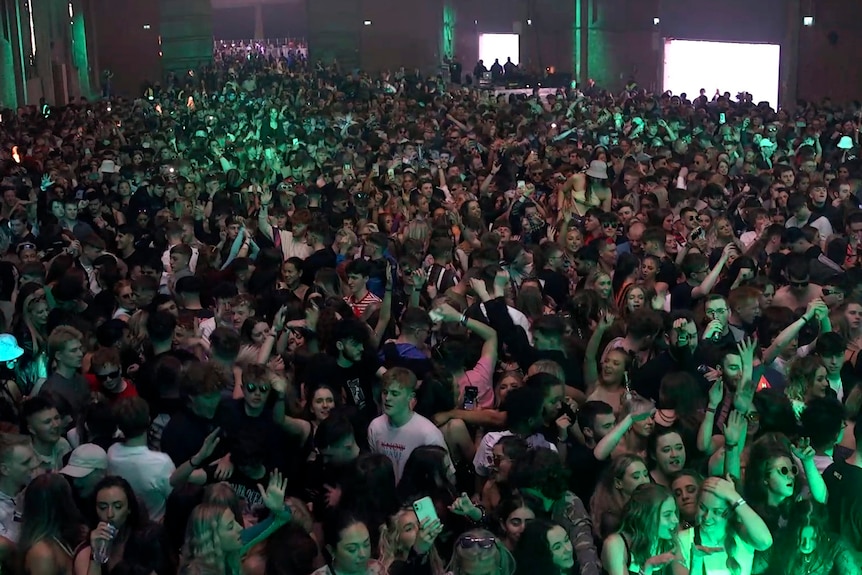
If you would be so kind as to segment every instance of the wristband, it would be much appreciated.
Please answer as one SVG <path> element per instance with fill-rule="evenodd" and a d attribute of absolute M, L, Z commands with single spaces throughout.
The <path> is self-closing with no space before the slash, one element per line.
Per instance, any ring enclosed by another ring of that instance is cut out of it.
<path fill-rule="evenodd" d="M 716 412 L 716 408 L 714 408 L 708 407 L 706 410 L 707 413 L 714 413 Z"/>
<path fill-rule="evenodd" d="M 738 508 L 747 504 L 747 502 L 744 498 L 740 497 L 730 508 L 730 512 L 735 512 Z"/>
<path fill-rule="evenodd" d="M 736 443 L 725 443 L 725 448 L 728 449 L 732 449 L 737 447 L 739 445 Z"/>
<path fill-rule="evenodd" d="M 466 326 L 469 319 L 466 312 L 464 312 L 461 316 L 459 322 L 462 326 Z"/>

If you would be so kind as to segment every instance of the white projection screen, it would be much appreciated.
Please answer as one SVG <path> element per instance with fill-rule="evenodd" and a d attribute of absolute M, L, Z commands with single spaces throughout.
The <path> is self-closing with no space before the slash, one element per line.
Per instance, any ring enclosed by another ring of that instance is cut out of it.
<path fill-rule="evenodd" d="M 488 70 L 497 58 L 502 66 L 505 64 L 509 57 L 515 65 L 519 65 L 520 47 L 520 38 L 518 34 L 480 34 L 479 39 L 479 57 L 483 61 Z"/>
<path fill-rule="evenodd" d="M 756 44 L 687 40 L 665 39 L 664 50 L 663 91 L 671 90 L 675 96 L 685 92 L 691 101 L 698 96 L 701 88 L 705 89 L 707 97 L 711 100 L 717 88 L 721 93 L 728 92 L 734 100 L 737 94 L 744 91 L 752 94 L 754 103 L 764 101 L 769 102 L 773 109 L 778 109 L 780 46 L 773 44 Z"/>

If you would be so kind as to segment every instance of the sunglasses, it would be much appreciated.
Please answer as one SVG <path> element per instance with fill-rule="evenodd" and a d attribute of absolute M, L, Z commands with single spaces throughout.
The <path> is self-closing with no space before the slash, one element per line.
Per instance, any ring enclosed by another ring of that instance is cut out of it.
<path fill-rule="evenodd" d="M 805 288 L 809 286 L 809 282 L 789 282 L 790 287 L 797 288 Z"/>
<path fill-rule="evenodd" d="M 496 545 L 496 538 L 492 537 L 473 537 L 465 535 L 459 538 L 457 544 L 462 549 L 471 549 L 475 547 L 486 550 L 491 549 Z"/>
<path fill-rule="evenodd" d="M 253 392 L 259 391 L 262 393 L 267 393 L 271 387 L 269 385 L 265 384 L 246 383 L 244 386 L 246 390 L 250 393 L 255 393 Z"/>
<path fill-rule="evenodd" d="M 791 465 L 790 467 L 784 466 L 777 468 L 772 469 L 772 471 L 776 471 L 783 476 L 793 476 L 795 477 L 798 473 L 798 467 L 795 465 Z"/>
<path fill-rule="evenodd" d="M 95 374 L 96 379 L 103 382 L 119 377 L 121 373 L 119 369 L 109 373 L 103 374 Z"/>

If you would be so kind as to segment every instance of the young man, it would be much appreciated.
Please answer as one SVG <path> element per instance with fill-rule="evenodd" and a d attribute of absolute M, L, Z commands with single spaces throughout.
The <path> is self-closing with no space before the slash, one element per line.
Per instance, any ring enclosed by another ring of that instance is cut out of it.
<path fill-rule="evenodd" d="M 413 450 L 424 445 L 436 445 L 449 451 L 441 432 L 432 422 L 413 411 L 417 381 L 415 375 L 407 369 L 396 367 L 386 372 L 383 377 L 383 396 L 384 414 L 374 419 L 368 428 L 369 444 L 372 452 L 384 454 L 391 460 L 395 469 L 396 482 L 400 480 L 406 462 Z M 455 473 L 449 460 L 450 473 Z"/>
<path fill-rule="evenodd" d="M 570 440 L 567 451 L 567 464 L 570 469 L 577 469 L 579 473 L 571 474 L 570 483 L 572 490 L 579 498 L 589 500 L 598 482 L 601 473 L 608 461 L 600 461 L 594 457 L 594 449 L 598 442 L 613 429 L 616 419 L 611 406 L 603 401 L 588 401 L 579 407 L 577 414 L 577 423 L 583 435 L 584 442 Z"/>
<path fill-rule="evenodd" d="M 195 271 L 199 255 L 197 248 L 191 246 L 184 243 L 184 239 L 183 226 L 177 222 L 170 222 L 166 225 L 165 234 L 168 245 L 167 249 L 162 254 L 161 259 L 163 266 L 163 271 L 160 283 L 160 287 L 165 288 L 169 287 L 169 283 L 173 278 L 173 283 L 184 275 L 177 275 L 180 271 L 185 270 L 189 271 L 186 275 L 193 275 Z M 186 246 L 177 253 L 182 255 L 184 259 L 184 265 L 178 265 L 173 256 L 174 250 L 179 248 L 179 246 Z"/>
<path fill-rule="evenodd" d="M 5 560 L 9 558 L 18 542 L 21 524 L 21 513 L 23 509 L 23 499 L 19 495 L 29 483 L 34 473 L 39 468 L 39 461 L 34 452 L 30 440 L 27 436 L 2 433 L 0 437 L 0 559 Z"/>
<path fill-rule="evenodd" d="M 787 212 L 794 215 L 785 223 L 787 228 L 802 228 L 808 225 L 815 227 L 820 233 L 821 239 L 823 243 L 827 238 L 833 234 L 833 230 L 832 226 L 827 218 L 812 211 L 809 198 L 799 192 L 790 196 L 787 203 Z"/>
<path fill-rule="evenodd" d="M 55 364 L 55 369 L 42 386 L 40 391 L 59 395 L 68 402 L 74 419 L 80 414 L 89 399 L 90 393 L 90 387 L 80 371 L 84 354 L 83 347 L 83 336 L 81 332 L 69 326 L 62 325 L 55 328 L 49 336 L 47 344 L 48 356 Z"/>
<path fill-rule="evenodd" d="M 124 438 L 123 442 L 112 444 L 107 453 L 109 474 L 123 477 L 128 481 L 146 509 L 150 518 L 155 521 L 161 521 L 165 513 L 167 498 L 176 487 L 180 487 L 190 480 L 200 485 L 206 481 L 207 472 L 201 469 L 205 461 L 210 457 L 217 442 L 215 435 L 205 438 L 197 452 L 188 460 L 181 462 L 180 467 L 176 468 L 170 457 L 164 453 L 151 450 L 147 444 L 147 435 L 150 424 L 150 414 L 146 400 L 136 397 L 122 399 L 114 408 L 114 414 Z"/>
<path fill-rule="evenodd" d="M 40 468 L 46 472 L 58 472 L 63 466 L 63 458 L 72 451 L 70 443 L 62 436 L 64 430 L 61 417 L 57 409 L 50 400 L 42 396 L 36 396 L 25 400 L 21 409 L 21 415 L 26 427 L 25 431 L 29 436 Z"/>
<path fill-rule="evenodd" d="M 853 454 L 848 448 L 840 445 L 846 425 L 844 406 L 835 397 L 812 398 L 806 405 L 800 416 L 800 421 L 806 437 L 810 439 L 810 445 L 815 451 L 814 461 L 819 473 L 823 473 L 835 461 L 843 461 Z"/>
<path fill-rule="evenodd" d="M 135 386 L 122 375 L 122 364 L 119 349 L 111 347 L 98 348 L 91 358 L 91 374 L 87 376 L 91 392 L 100 393 L 105 396 L 111 405 L 123 398 L 138 396 Z"/>
<path fill-rule="evenodd" d="M 752 337 L 756 333 L 757 324 L 761 314 L 761 310 L 759 301 L 760 291 L 750 286 L 743 285 L 730 291 L 727 302 L 731 314 L 727 324 L 737 344 L 747 337 Z"/>
<path fill-rule="evenodd" d="M 727 244 L 723 250 L 720 258 L 717 264 L 711 268 L 707 257 L 702 254 L 694 253 L 689 253 L 684 256 L 681 265 L 681 270 L 685 275 L 686 280 L 671 289 L 671 309 L 690 309 L 694 307 L 696 301 L 708 295 L 718 280 L 722 271 L 730 256 L 737 253 L 734 244 Z"/>
<path fill-rule="evenodd" d="M 372 308 L 380 307 L 382 300 L 367 289 L 367 283 L 371 272 L 369 263 L 363 260 L 353 260 L 347 264 L 345 271 L 347 275 L 347 283 L 350 294 L 343 299 L 351 308 L 354 314 L 358 318 L 365 318 L 370 306 Z"/>
<path fill-rule="evenodd" d="M 107 476 L 107 454 L 101 446 L 91 443 L 86 443 L 78 446 L 71 453 L 67 463 L 60 471 L 70 482 L 76 502 L 80 505 L 85 505 L 88 500 L 92 501 L 96 485 Z"/>
<path fill-rule="evenodd" d="M 833 532 L 841 534 L 851 549 L 862 550 L 862 492 L 859 488 L 862 483 L 862 417 L 857 415 L 853 432 L 856 448 L 854 453 L 844 461 L 836 461 L 829 466 L 822 475 L 829 494 L 827 506 Z"/>

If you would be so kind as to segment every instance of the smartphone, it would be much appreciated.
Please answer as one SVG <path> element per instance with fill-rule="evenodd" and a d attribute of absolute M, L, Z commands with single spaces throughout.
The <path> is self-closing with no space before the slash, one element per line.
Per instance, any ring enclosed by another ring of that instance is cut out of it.
<path fill-rule="evenodd" d="M 292 143 L 292 144 L 294 147 L 298 146 L 299 142 L 298 138 L 293 138 Z"/>
<path fill-rule="evenodd" d="M 796 122 L 796 127 L 799 128 L 803 128 L 807 127 L 807 124 L 805 120 L 800 120 Z"/>
<path fill-rule="evenodd" d="M 705 237 L 705 232 L 703 228 L 699 226 L 693 230 L 691 234 L 691 239 L 694 240 L 699 240 Z"/>
<path fill-rule="evenodd" d="M 721 112 L 719 116 L 719 123 L 720 125 L 724 125 L 726 122 L 726 114 L 723 112 Z"/>
<path fill-rule="evenodd" d="M 349 173 L 351 170 L 351 164 L 347 163 L 348 164 L 344 164 L 343 168 L 343 172 L 345 173 Z"/>
<path fill-rule="evenodd" d="M 517 188 L 518 190 L 522 190 L 526 188 L 526 184 L 525 180 L 518 180 L 517 183 Z"/>
<path fill-rule="evenodd" d="M 477 405 L 478 395 L 479 391 L 477 386 L 467 386 L 464 392 L 463 409 L 468 410 L 472 410 L 476 409 Z"/>
<path fill-rule="evenodd" d="M 434 520 L 438 518 L 434 504 L 430 497 L 426 496 L 414 502 L 413 505 L 414 512 L 416 513 L 419 524 L 422 524 L 427 519 Z"/>
<path fill-rule="evenodd" d="M 21 163 L 21 160 L 19 152 L 18 146 L 13 146 L 12 151 L 12 157 L 15 162 L 19 164 Z"/>
<path fill-rule="evenodd" d="M 394 168 L 388 168 L 387 173 L 388 178 L 392 181 L 395 177 L 395 172 Z"/>

